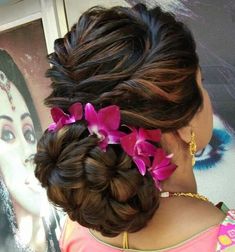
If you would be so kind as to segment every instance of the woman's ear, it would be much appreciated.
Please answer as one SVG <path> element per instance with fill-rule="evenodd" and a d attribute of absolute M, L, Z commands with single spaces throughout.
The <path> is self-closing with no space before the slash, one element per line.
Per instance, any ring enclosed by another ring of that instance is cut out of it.
<path fill-rule="evenodd" d="M 187 126 L 183 127 L 177 130 L 177 132 L 181 140 L 187 144 L 191 141 L 191 137 L 192 127 L 190 126 Z"/>

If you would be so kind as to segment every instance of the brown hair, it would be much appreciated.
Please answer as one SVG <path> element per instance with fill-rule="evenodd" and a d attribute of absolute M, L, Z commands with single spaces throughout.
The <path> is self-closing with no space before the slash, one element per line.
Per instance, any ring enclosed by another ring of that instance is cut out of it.
<path fill-rule="evenodd" d="M 91 8 L 81 16 L 79 20 L 64 37 L 55 41 L 55 52 L 49 56 L 49 60 L 52 65 L 46 75 L 52 79 L 52 92 L 45 102 L 49 107 L 58 106 L 67 111 L 70 105 L 77 102 L 94 104 L 97 109 L 112 104 L 118 105 L 121 110 L 121 124 L 152 129 L 160 128 L 163 132 L 174 131 L 188 124 L 202 104 L 202 98 L 200 90 L 196 82 L 196 74 L 198 67 L 198 60 L 192 35 L 184 24 L 176 20 L 173 14 L 163 12 L 159 7 L 149 10 L 141 3 L 132 8 L 116 7 L 109 9 L 98 7 Z M 56 132 L 45 132 L 38 144 L 38 150 L 35 157 L 36 169 L 35 174 L 47 191 L 50 200 L 64 209 L 69 215 L 72 220 L 76 220 L 82 225 L 96 230 L 107 236 L 115 236 L 124 231 L 133 232 L 137 231 L 144 227 L 151 218 L 159 205 L 159 199 L 158 192 L 150 175 L 141 176 L 131 159 L 124 152 L 119 145 L 109 145 L 106 152 L 101 151 L 97 144 L 98 140 L 94 135 L 89 135 L 85 121 L 79 121 Z"/>

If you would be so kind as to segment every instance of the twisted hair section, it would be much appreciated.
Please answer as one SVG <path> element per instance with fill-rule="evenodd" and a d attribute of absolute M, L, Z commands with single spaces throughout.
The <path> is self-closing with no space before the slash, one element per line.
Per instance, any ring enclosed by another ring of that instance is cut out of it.
<path fill-rule="evenodd" d="M 184 24 L 176 20 L 172 14 L 163 12 L 159 7 L 149 10 L 142 5 L 137 5 L 132 9 L 124 7 L 116 7 L 109 9 L 98 7 L 93 8 L 84 13 L 78 22 L 64 38 L 58 39 L 55 43 L 55 52 L 49 56 L 49 60 L 53 67 L 46 73 L 52 80 L 52 93 L 46 100 L 46 104 L 50 106 L 61 106 L 65 109 L 77 100 L 83 103 L 91 102 L 98 107 L 111 104 L 116 104 L 121 108 L 123 123 L 129 124 L 131 123 L 141 127 L 160 128 L 164 131 L 171 131 L 179 128 L 188 123 L 199 108 L 202 102 L 201 92 L 196 83 L 196 73 L 198 66 L 198 59 L 195 49 L 195 43 L 189 30 Z"/>
<path fill-rule="evenodd" d="M 96 230 L 107 236 L 114 236 L 125 230 L 131 232 L 135 232 L 146 225 L 146 219 L 150 219 L 158 206 L 158 194 L 155 188 L 153 180 L 150 176 L 142 177 L 132 162 L 131 158 L 124 153 L 119 145 L 113 145 L 108 147 L 106 152 L 102 151 L 97 144 L 98 140 L 96 136 L 89 136 L 85 125 L 75 125 L 65 127 L 57 132 L 44 134 L 38 145 L 38 151 L 35 157 L 35 162 L 37 166 L 35 173 L 36 177 L 41 181 L 42 185 L 47 188 L 47 193 L 50 200 L 57 205 L 63 208 L 68 214 L 72 220 L 77 221 L 82 225 Z"/>
<path fill-rule="evenodd" d="M 202 105 L 202 95 L 196 81 L 196 74 L 198 67 L 198 59 L 194 40 L 192 34 L 184 24 L 176 20 L 173 14 L 163 12 L 159 7 L 149 10 L 141 3 L 132 8 L 116 7 L 108 9 L 100 7 L 91 8 L 81 16 L 79 20 L 64 37 L 55 41 L 55 51 L 48 57 L 52 67 L 47 71 L 47 75 L 52 81 L 51 87 L 52 91 L 45 101 L 46 105 L 50 107 L 58 106 L 65 111 L 75 102 L 92 103 L 97 109 L 114 104 L 120 107 L 121 113 L 121 124 L 150 129 L 159 129 L 163 132 L 174 131 L 188 124 Z M 98 139 L 88 133 L 86 122 L 77 122 L 69 126 L 65 126 L 57 132 L 46 131 L 38 144 L 38 150 L 35 157 L 36 169 L 35 174 L 47 191 L 50 200 L 64 209 L 69 215 L 71 219 L 77 221 L 82 225 L 96 230 L 107 236 L 115 236 L 124 231 L 133 232 L 137 231 L 144 227 L 152 217 L 159 204 L 159 194 L 150 175 L 142 176 L 130 158 L 124 152 L 119 145 L 109 145 L 106 152 L 101 151 L 98 145 Z"/>

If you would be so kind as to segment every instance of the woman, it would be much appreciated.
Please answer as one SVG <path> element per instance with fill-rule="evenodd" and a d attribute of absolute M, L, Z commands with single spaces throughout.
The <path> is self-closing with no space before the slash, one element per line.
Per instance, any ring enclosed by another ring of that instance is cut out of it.
<path fill-rule="evenodd" d="M 206 194 L 214 203 L 222 199 L 230 207 L 235 208 L 235 186 L 234 182 L 235 172 L 235 117 L 233 116 L 235 112 L 235 73 L 234 54 L 232 53 L 235 49 L 234 41 L 235 37 L 234 24 L 233 17 L 235 9 L 235 2 L 229 0 L 219 1 L 215 4 L 208 0 L 201 1 L 190 1 L 179 4 L 174 0 L 175 6 L 181 6 L 180 10 L 176 10 L 178 17 L 189 24 L 199 45 L 197 51 L 200 57 L 200 64 L 202 69 L 205 86 L 212 100 L 214 112 L 214 128 L 212 138 L 208 146 L 197 154 L 197 161 L 194 168 L 199 191 Z"/>
<path fill-rule="evenodd" d="M 232 15 L 235 9 L 235 5 L 234 1 L 225 0 L 214 4 L 209 1 L 202 1 L 210 11 L 205 14 L 205 10 L 196 6 L 190 6 L 197 17 L 197 19 L 190 22 L 197 40 L 201 43 L 198 51 L 201 61 L 201 65 L 205 80 L 204 83 L 212 99 L 214 111 L 214 127 L 212 139 L 207 147 L 197 154 L 197 162 L 195 168 L 195 173 L 197 180 L 199 190 L 207 195 L 214 203 L 222 198 L 226 202 L 229 207 L 235 208 L 235 186 L 234 182 L 235 172 L 235 119 L 234 115 L 235 111 L 235 73 L 234 54 L 231 54 L 235 48 L 234 44 L 235 34 L 233 27 L 234 25 Z M 210 29 L 210 33 L 204 32 Z M 216 41 L 214 38 L 216 35 Z"/>
<path fill-rule="evenodd" d="M 32 160 L 35 153 L 37 140 L 35 130 L 39 135 L 40 127 L 39 121 L 23 76 L 11 57 L 6 51 L 0 50 L 0 97 L 1 102 L 0 113 L 0 130 L 1 134 L 0 141 L 0 147 L 1 151 L 0 156 L 0 213 L 1 217 L 0 234 L 0 240 L 1 248 L 5 251 L 54 251 L 58 246 L 54 229 L 56 225 L 54 216 L 50 219 L 50 213 L 45 194 L 34 175 L 34 165 Z M 42 208 L 49 211 L 43 214 Z M 33 126 L 36 125 L 36 130 Z"/>
<path fill-rule="evenodd" d="M 91 251 L 113 252 L 126 250 L 135 251 L 208 251 L 221 251 L 227 246 L 234 246 L 225 229 L 233 225 L 234 211 L 224 212 L 217 208 L 204 197 L 198 194 L 193 169 L 196 151 L 202 150 L 208 143 L 212 134 L 212 122 L 213 116 L 209 97 L 202 84 L 198 59 L 193 38 L 187 27 L 175 19 L 172 14 L 164 12 L 158 7 L 149 10 L 140 3 L 132 8 L 116 7 L 109 9 L 96 7 L 85 12 L 64 38 L 55 41 L 55 52 L 50 55 L 49 60 L 52 65 L 47 74 L 52 80 L 52 92 L 46 100 L 46 104 L 51 107 L 51 113 L 54 121 L 44 133 L 39 143 L 35 160 L 36 166 L 35 175 L 47 190 L 50 200 L 64 209 L 69 214 L 60 242 L 62 251 L 86 252 Z M 230 225 L 224 228 L 223 221 Z"/>
<path fill-rule="evenodd" d="M 215 3 L 209 0 L 197 1 L 189 1 L 171 0 L 167 1 L 149 0 L 147 5 L 152 6 L 159 4 L 163 8 L 176 14 L 177 18 L 187 23 L 192 30 L 196 41 L 198 45 L 197 51 L 200 58 L 200 64 L 203 74 L 204 84 L 212 100 L 214 112 L 214 127 L 212 139 L 208 145 L 196 155 L 196 163 L 194 169 L 199 191 L 209 197 L 211 201 L 215 203 L 222 199 L 231 207 L 235 208 L 235 185 L 234 181 L 235 173 L 235 117 L 233 116 L 235 109 L 235 75 L 234 54 L 230 54 L 235 50 L 235 45 L 234 41 L 235 37 L 233 16 L 235 12 L 235 2 L 230 0 L 219 1 Z M 132 5 L 140 2 L 138 0 L 125 0 Z"/>
<path fill-rule="evenodd" d="M 235 189 L 234 181 L 235 171 L 235 128 L 234 114 L 235 106 L 235 89 L 234 91 L 235 83 L 232 77 L 229 81 L 229 76 L 235 75 L 235 71 L 230 70 L 224 66 L 218 65 L 216 68 L 212 66 L 208 65 L 204 68 L 204 72 L 213 71 L 213 79 L 209 76 L 205 76 L 206 83 L 208 84 L 208 92 L 213 96 L 214 118 L 214 126 L 212 139 L 208 145 L 196 155 L 197 157 L 197 162 L 195 166 L 195 173 L 200 191 L 201 192 L 205 192 L 207 196 L 210 196 L 211 201 L 215 202 L 222 198 L 226 202 L 229 207 L 235 207 L 235 201 L 234 197 Z M 223 72 L 227 74 L 223 77 Z M 216 188 L 214 185 L 216 181 Z"/>

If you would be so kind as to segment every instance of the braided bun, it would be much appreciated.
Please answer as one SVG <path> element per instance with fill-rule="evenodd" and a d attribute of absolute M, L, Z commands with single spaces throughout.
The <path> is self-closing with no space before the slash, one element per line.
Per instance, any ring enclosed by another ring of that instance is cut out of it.
<path fill-rule="evenodd" d="M 59 132 L 54 133 L 50 132 L 45 133 L 38 144 L 38 151 L 35 157 L 36 167 L 35 175 L 47 189 L 49 199 L 66 211 L 72 220 L 77 221 L 82 225 L 96 230 L 107 236 L 115 236 L 124 231 L 134 232 L 144 227 L 155 211 L 158 205 L 158 196 L 151 176 L 141 176 L 131 158 L 126 155 L 119 145 L 109 145 L 106 152 L 102 151 L 98 145 L 98 137 L 88 134 L 86 126 L 79 123 L 62 128 Z"/>

